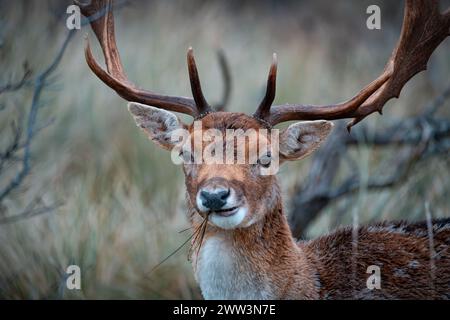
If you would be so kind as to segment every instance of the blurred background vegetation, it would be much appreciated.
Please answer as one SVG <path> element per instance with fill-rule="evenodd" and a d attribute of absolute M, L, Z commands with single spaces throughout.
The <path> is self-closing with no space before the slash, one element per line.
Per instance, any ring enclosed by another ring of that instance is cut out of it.
<path fill-rule="evenodd" d="M 48 78 L 38 100 L 37 129 L 30 147 L 30 168 L 23 180 L 0 204 L 0 298 L 92 298 L 201 299 L 185 249 L 151 272 L 153 268 L 187 238 L 188 234 L 178 232 L 188 226 L 184 211 L 184 190 L 182 170 L 171 163 L 169 154 L 148 141 L 136 127 L 126 108 L 126 104 L 92 74 L 85 63 L 83 37 L 91 28 L 86 27 L 74 34 L 57 68 Z M 142 87 L 169 94 L 190 96 L 185 56 L 188 46 L 195 49 L 204 91 L 211 102 L 220 100 L 223 85 L 215 51 L 223 48 L 229 62 L 233 83 L 230 111 L 253 112 L 262 95 L 272 52 L 278 52 L 279 76 L 276 103 L 295 102 L 317 104 L 341 101 L 350 97 L 381 72 L 398 38 L 403 12 L 403 2 L 374 0 L 302 1 L 171 1 L 130 1 L 115 12 L 117 41 L 129 78 Z M 24 74 L 23 63 L 30 72 L 20 89 L 4 91 L 0 96 L 0 149 L 2 156 L 21 127 L 25 133 L 36 85 L 36 77 L 52 63 L 68 33 L 65 23 L 68 1 L 0 1 L 0 85 L 20 81 Z M 302 237 L 309 238 L 323 234 L 338 226 L 355 223 L 355 213 L 359 223 L 391 219 L 425 219 L 424 203 L 429 202 L 435 217 L 449 216 L 450 194 L 450 163 L 447 151 L 416 164 L 405 181 L 388 188 L 371 190 L 363 184 L 353 193 L 329 204 L 309 224 Z M 388 102 L 383 117 L 374 114 L 364 121 L 366 126 L 381 133 L 393 121 L 417 115 L 450 85 L 450 42 L 446 41 L 438 48 L 431 58 L 428 71 L 417 75 L 402 91 L 401 99 Z M 393 169 L 382 159 L 399 154 L 401 147 L 380 148 L 361 146 L 350 150 L 351 169 L 338 167 L 338 176 L 344 176 L 353 170 L 364 176 Z M 312 157 L 300 162 L 285 165 L 279 174 L 288 214 L 291 210 L 289 203 L 312 167 Z M 0 174 L 0 190 L 9 184 L 21 168 L 24 149 L 19 138 L 17 157 L 8 160 Z M 82 290 L 65 290 L 65 270 L 70 263 L 80 265 L 82 274 Z M 371 31 L 366 28 L 366 8 L 373 3 L 379 5 L 382 13 L 382 29 Z M 450 105 L 448 101 L 438 112 L 440 118 L 450 118 Z M 96 45 L 96 57 L 102 57 Z"/>

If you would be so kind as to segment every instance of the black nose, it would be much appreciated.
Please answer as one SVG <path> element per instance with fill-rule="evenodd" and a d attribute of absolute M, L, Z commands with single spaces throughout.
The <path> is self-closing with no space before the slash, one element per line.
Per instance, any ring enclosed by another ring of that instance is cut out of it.
<path fill-rule="evenodd" d="M 230 194 L 230 190 L 228 189 L 217 189 L 211 192 L 207 191 L 201 191 L 200 194 L 200 198 L 202 202 L 203 206 L 204 206 L 212 211 L 221 209 L 226 203 L 226 199 L 228 198 Z"/>

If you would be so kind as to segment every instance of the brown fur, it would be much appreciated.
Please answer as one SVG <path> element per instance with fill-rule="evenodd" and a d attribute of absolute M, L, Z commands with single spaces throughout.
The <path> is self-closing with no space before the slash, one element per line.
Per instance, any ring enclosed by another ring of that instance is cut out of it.
<path fill-rule="evenodd" d="M 247 228 L 231 230 L 223 230 L 209 224 L 204 241 L 215 234 L 224 233 L 228 235 L 233 247 L 240 257 L 242 266 L 250 266 L 251 270 L 244 270 L 270 278 L 270 286 L 275 289 L 277 296 L 283 299 L 296 299 L 300 298 L 315 299 L 319 298 L 316 275 L 314 269 L 306 258 L 302 248 L 297 245 L 292 237 L 290 230 L 283 212 L 278 186 L 274 189 L 276 193 L 276 204 L 272 211 L 264 216 L 261 220 Z M 190 218 L 195 228 L 201 222 L 195 209 L 191 205 L 190 210 Z M 195 269 L 195 259 L 198 257 L 194 257 L 193 264 Z"/>
<path fill-rule="evenodd" d="M 210 224 L 205 239 L 217 233 L 225 232 L 229 234 L 235 247 L 252 268 L 251 272 L 269 276 L 271 284 L 276 290 L 278 299 L 450 299 L 450 219 L 447 219 L 447 227 L 442 227 L 441 221 L 434 221 L 435 275 L 434 282 L 432 277 L 428 239 L 426 228 L 413 229 L 406 223 L 380 223 L 371 226 L 378 228 L 373 230 L 368 226 L 358 227 L 356 251 L 354 247 L 355 242 L 352 237 L 352 228 L 343 228 L 314 240 L 295 244 L 279 201 L 275 209 L 266 215 L 262 221 L 247 228 L 228 231 L 222 231 Z M 366 285 L 367 278 L 371 275 L 366 272 L 369 265 L 378 265 L 381 270 L 381 289 L 369 290 Z M 404 232 L 396 232 L 391 230 L 390 226 L 401 225 L 406 227 Z M 198 223 L 196 211 L 191 209 L 191 219 L 195 227 Z"/>
<path fill-rule="evenodd" d="M 185 181 L 190 201 L 195 207 L 195 198 L 198 190 L 206 184 L 212 184 L 219 179 L 223 182 L 224 186 L 229 186 L 236 190 L 241 197 L 246 199 L 250 208 L 252 208 L 255 214 L 261 213 L 262 215 L 266 208 L 272 206 L 272 189 L 276 182 L 276 176 L 259 176 L 251 169 L 251 165 L 247 164 L 225 165 L 227 164 L 215 165 L 200 164 L 195 166 L 194 173 L 189 174 L 185 167 Z M 202 130 L 212 129 L 221 130 L 224 134 L 227 129 L 252 129 L 259 130 L 262 126 L 257 120 L 244 114 L 238 113 L 218 112 L 209 115 L 202 119 Z M 188 128 L 193 138 L 193 125 Z"/>
<path fill-rule="evenodd" d="M 275 176 L 254 176 L 247 165 L 198 165 L 196 176 L 186 176 L 186 181 L 190 218 L 195 228 L 202 221 L 195 206 L 195 196 L 202 185 L 214 179 L 221 179 L 241 193 L 247 200 L 253 214 L 259 213 L 258 221 L 249 227 L 230 230 L 223 230 L 212 225 L 208 225 L 204 241 L 216 234 L 226 234 L 243 268 L 243 272 L 251 272 L 270 282 L 276 297 L 282 299 L 366 299 L 381 298 L 410 299 L 414 298 L 427 299 L 450 299 L 450 221 L 434 221 L 434 249 L 436 253 L 434 259 L 430 261 L 429 242 L 426 223 L 409 224 L 405 222 L 383 223 L 358 228 L 356 242 L 353 238 L 353 228 L 343 228 L 314 240 L 295 243 L 283 212 L 281 197 Z M 223 131 L 228 128 L 257 129 L 261 126 L 256 120 L 242 114 L 216 113 L 203 119 L 203 129 L 214 128 Z M 365 284 L 370 274 L 366 273 L 369 265 L 376 265 L 380 267 L 381 275 L 381 289 L 369 290 Z"/>
<path fill-rule="evenodd" d="M 434 253 L 430 253 L 430 246 L 426 222 L 411 224 L 403 221 L 390 223 L 386 222 L 358 228 L 357 237 L 353 238 L 353 232 L 351 227 L 340 229 L 330 234 L 311 241 L 301 243 L 309 260 L 313 261 L 321 281 L 320 294 L 321 298 L 338 299 L 363 298 L 368 299 L 450 299 L 450 219 L 433 221 Z M 376 265 L 380 267 L 381 275 L 381 289 L 368 290 L 366 286 L 366 281 L 369 275 L 366 271 L 369 265 Z"/>
<path fill-rule="evenodd" d="M 295 243 L 283 212 L 280 190 L 275 175 L 261 175 L 256 164 L 200 164 L 184 163 L 184 171 L 190 220 L 198 236 L 193 238 L 192 260 L 196 277 L 207 297 L 243 298 L 310 299 L 385 299 L 389 298 L 404 299 L 450 299 L 450 219 L 433 222 L 433 249 L 430 251 L 430 240 L 426 223 L 388 222 L 356 228 L 343 228 L 314 240 Z M 243 220 L 233 228 L 220 228 L 208 221 L 209 213 L 201 213 L 197 206 L 196 195 L 207 186 L 211 188 L 227 188 L 235 193 L 234 206 L 247 209 Z M 286 129 L 280 136 L 289 155 L 282 160 L 295 160 L 315 150 L 331 129 L 331 124 L 324 121 L 312 123 L 299 123 Z M 170 149 L 169 131 L 180 125 L 194 133 L 195 125 L 184 126 L 170 113 L 141 105 L 129 107 L 138 125 L 142 127 L 152 140 Z M 257 120 L 242 113 L 217 112 L 205 116 L 202 120 L 202 130 L 213 129 L 226 133 L 226 129 L 259 130 L 265 127 Z M 379 266 L 381 276 L 381 289 L 367 289 L 367 279 L 372 275 L 366 272 L 369 266 Z M 201 244 L 209 242 L 208 248 L 201 252 Z M 171 127 L 165 130 L 161 123 L 169 123 Z M 302 152 L 295 152 L 297 147 Z"/>

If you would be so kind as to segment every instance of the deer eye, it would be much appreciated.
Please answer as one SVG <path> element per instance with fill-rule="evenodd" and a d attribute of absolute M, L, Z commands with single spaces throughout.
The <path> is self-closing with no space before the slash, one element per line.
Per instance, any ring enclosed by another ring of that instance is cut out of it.
<path fill-rule="evenodd" d="M 270 153 L 267 153 L 259 158 L 257 162 L 259 162 L 257 163 L 263 167 L 268 168 L 270 166 L 272 158 Z"/>

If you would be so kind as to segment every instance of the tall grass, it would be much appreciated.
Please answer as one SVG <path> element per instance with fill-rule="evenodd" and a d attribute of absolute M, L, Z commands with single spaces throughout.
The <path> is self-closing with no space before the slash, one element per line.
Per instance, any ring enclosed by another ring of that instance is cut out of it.
<path fill-rule="evenodd" d="M 174 256 L 153 272 L 152 268 L 187 238 L 188 234 L 177 232 L 188 226 L 184 211 L 184 187 L 181 169 L 171 163 L 169 154 L 150 143 L 136 127 L 127 112 L 125 103 L 93 76 L 86 65 L 83 53 L 83 35 L 87 29 L 77 33 L 58 71 L 58 76 L 42 98 L 41 122 L 54 117 L 54 124 L 42 131 L 33 143 L 33 170 L 19 191 L 4 204 L 2 215 L 18 214 L 33 197 L 40 196 L 45 203 L 63 202 L 62 206 L 53 212 L 11 224 L 0 225 L 0 298 L 200 298 L 185 251 Z M 221 2 L 187 4 L 181 1 L 137 2 L 116 12 L 117 40 L 129 78 L 141 86 L 169 94 L 190 96 L 184 57 L 188 46 L 194 46 L 207 99 L 212 102 L 220 97 L 222 87 L 214 50 L 219 47 L 224 48 L 231 66 L 234 88 L 230 109 L 252 112 L 261 97 L 272 51 L 278 52 L 280 63 L 277 102 L 323 103 L 342 100 L 352 95 L 381 71 L 399 33 L 401 9 L 386 2 L 386 21 L 381 31 L 369 31 L 365 27 L 367 1 L 341 0 L 332 5 L 327 1 L 294 2 L 285 4 L 247 2 L 241 5 Z M 449 216 L 449 159 L 433 159 L 418 166 L 408 181 L 397 188 L 375 193 L 364 190 L 329 207 L 308 230 L 308 236 L 320 235 L 340 224 L 351 224 L 351 209 L 356 206 L 361 222 L 395 218 L 424 219 L 423 202 L 429 200 L 435 216 Z M 2 73 L 17 75 L 23 60 L 28 60 L 34 70 L 41 70 L 52 59 L 66 32 L 64 18 L 65 5 L 58 2 L 0 1 L 1 44 L 0 51 Z M 450 44 L 446 43 L 433 56 L 429 71 L 416 77 L 403 91 L 401 99 L 387 105 L 384 117 L 372 116 L 366 121 L 380 129 L 386 119 L 414 114 L 448 84 Z M 17 93 L 3 95 L 0 100 L 5 106 L 0 122 L 3 127 L 29 104 L 31 88 Z M 280 178 L 287 202 L 293 185 L 305 177 L 309 164 L 309 159 L 282 167 Z M 396 152 L 361 148 L 354 155 L 360 173 L 371 172 L 382 157 Z M 65 268 L 71 264 L 80 265 L 82 273 L 82 290 L 65 290 Z M 0 184 L 9 180 L 2 176 Z"/>

